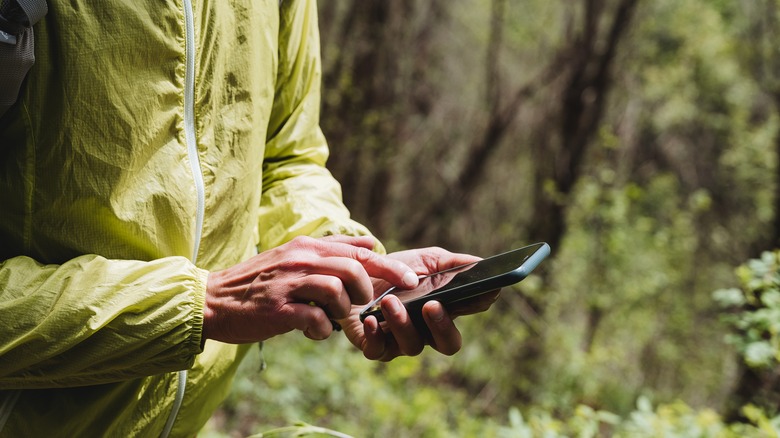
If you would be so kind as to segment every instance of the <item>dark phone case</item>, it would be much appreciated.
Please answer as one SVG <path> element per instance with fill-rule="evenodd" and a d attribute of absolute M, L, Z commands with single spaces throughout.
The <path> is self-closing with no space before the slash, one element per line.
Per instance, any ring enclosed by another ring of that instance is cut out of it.
<path fill-rule="evenodd" d="M 524 272 L 512 271 L 499 276 L 465 286 L 459 289 L 451 290 L 446 294 L 437 298 L 438 294 L 434 293 L 425 296 L 424 299 L 414 300 L 403 304 L 414 321 L 416 326 L 418 322 L 423 324 L 421 310 L 425 303 L 432 300 L 436 300 L 445 306 L 494 290 L 509 286 L 518 282 L 525 278 L 528 275 Z M 379 322 L 384 321 L 384 317 L 380 310 L 359 315 L 362 322 L 368 316 L 372 315 L 376 317 Z"/>
<path fill-rule="evenodd" d="M 477 283 L 474 283 L 470 286 L 446 295 L 440 299 L 436 299 L 435 294 L 433 294 L 426 300 L 416 300 L 405 304 L 408 313 L 415 327 L 421 335 L 427 339 L 431 338 L 430 331 L 422 315 L 422 308 L 425 303 L 431 300 L 437 300 L 446 308 L 454 303 L 498 289 L 515 284 L 526 277 L 528 273 L 513 271 L 512 272 Z M 380 311 L 378 316 L 376 315 L 378 321 L 383 321 L 384 317 Z"/>
<path fill-rule="evenodd" d="M 435 291 L 416 300 L 405 302 L 404 304 L 416 328 L 422 333 L 427 333 L 428 329 L 422 316 L 422 308 L 427 301 L 436 300 L 440 302 L 446 307 L 452 304 L 475 296 L 518 283 L 530 274 L 535 268 L 550 252 L 549 246 L 545 243 L 538 243 L 530 246 L 539 246 L 520 266 L 511 271 L 454 289 L 450 289 L 445 293 L 436 293 Z M 367 316 L 372 315 L 376 317 L 379 322 L 383 321 L 384 317 L 380 309 L 372 312 L 361 313 L 360 318 L 362 322 Z M 493 257 L 504 255 L 501 254 Z"/>

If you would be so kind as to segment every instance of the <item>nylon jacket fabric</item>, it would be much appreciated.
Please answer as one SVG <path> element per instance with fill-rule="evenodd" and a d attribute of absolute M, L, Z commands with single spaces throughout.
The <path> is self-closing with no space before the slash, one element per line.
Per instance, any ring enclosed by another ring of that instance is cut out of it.
<path fill-rule="evenodd" d="M 222 269 L 300 235 L 367 234 L 367 229 L 352 221 L 341 201 L 340 187 L 324 166 L 329 151 L 319 127 L 320 64 L 315 3 L 302 0 L 193 0 L 195 145 L 188 145 L 185 122 L 186 88 L 186 4 L 179 0 L 50 0 L 48 14 L 36 27 L 36 62 L 17 102 L 0 122 L 0 400 L 21 391 L 0 436 L 159 436 L 174 404 L 179 369 L 189 369 L 186 395 L 170 436 L 194 436 L 228 392 L 235 369 L 249 347 L 227 345 L 201 339 L 205 286 L 209 270 Z M 198 195 L 191 164 L 196 164 L 205 185 L 203 230 L 197 228 Z M 188 146 L 197 146 L 197 164 L 189 161 Z"/>

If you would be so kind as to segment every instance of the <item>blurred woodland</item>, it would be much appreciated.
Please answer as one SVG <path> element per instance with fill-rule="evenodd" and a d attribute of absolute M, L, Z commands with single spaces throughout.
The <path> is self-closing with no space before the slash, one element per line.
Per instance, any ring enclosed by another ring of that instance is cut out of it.
<path fill-rule="evenodd" d="M 428 353 L 383 364 L 366 362 L 340 335 L 318 344 L 293 334 L 266 342 L 263 354 L 269 367 L 260 374 L 260 354 L 247 359 L 230 399 L 211 422 L 203 436 L 244 436 L 303 421 L 354 436 L 542 436 L 642 436 L 740 436 L 750 427 L 759 436 L 776 436 L 780 427 L 780 340 L 780 277 L 775 250 L 780 244 L 780 0 L 397 0 L 321 1 L 320 6 L 323 72 L 322 126 L 333 151 L 328 166 L 343 185 L 344 198 L 355 218 L 368 226 L 391 250 L 434 245 L 485 256 L 537 241 L 547 241 L 554 251 L 532 277 L 505 291 L 490 312 L 458 320 L 465 339 L 463 350 L 451 358 Z"/>

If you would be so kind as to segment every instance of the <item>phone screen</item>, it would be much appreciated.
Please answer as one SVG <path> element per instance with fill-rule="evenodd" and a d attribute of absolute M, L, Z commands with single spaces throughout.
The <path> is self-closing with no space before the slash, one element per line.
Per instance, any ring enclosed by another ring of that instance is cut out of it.
<path fill-rule="evenodd" d="M 395 288 L 391 293 L 399 297 L 403 303 L 409 301 L 425 296 L 434 291 L 451 289 L 461 285 L 473 282 L 473 279 L 480 278 L 472 275 L 467 274 L 478 267 L 478 262 L 473 263 L 433 274 L 420 278 L 418 286 L 416 288 L 408 290 Z"/>
<path fill-rule="evenodd" d="M 547 253 L 539 254 L 540 249 L 547 248 L 547 244 L 536 244 L 491 257 L 475 262 L 432 274 L 421 278 L 418 287 L 409 290 L 392 288 L 369 305 L 362 313 L 366 314 L 379 312 L 379 302 L 384 295 L 388 293 L 396 295 L 404 304 L 426 298 L 439 299 L 443 302 L 466 298 L 515 283 L 523 279 Z M 536 253 L 538 259 L 524 266 L 523 264 Z"/>

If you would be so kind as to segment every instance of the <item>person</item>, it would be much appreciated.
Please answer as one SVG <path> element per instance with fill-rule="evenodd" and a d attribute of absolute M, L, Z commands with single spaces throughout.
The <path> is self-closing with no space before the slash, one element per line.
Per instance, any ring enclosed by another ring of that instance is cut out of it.
<path fill-rule="evenodd" d="M 367 359 L 388 361 L 400 355 L 417 355 L 427 344 L 447 355 L 460 349 L 461 338 L 450 313 L 433 301 L 424 310 L 431 337 L 418 334 L 398 300 L 390 295 L 381 302 L 388 326 L 382 328 L 373 317 L 361 323 L 357 315 L 359 307 L 387 286 L 413 287 L 419 275 L 476 259 L 433 247 L 383 255 L 383 248 L 366 228 L 352 220 L 341 199 L 339 186 L 324 166 L 329 150 L 319 126 L 320 68 L 316 4 L 309 0 L 257 1 L 50 1 L 48 15 L 36 25 L 36 61 L 15 104 L 0 121 L 0 436 L 194 436 L 228 393 L 236 368 L 252 344 L 296 329 L 314 340 L 332 335 L 334 318 Z M 486 309 L 494 297 L 467 303 L 458 313 L 472 313 Z"/>

